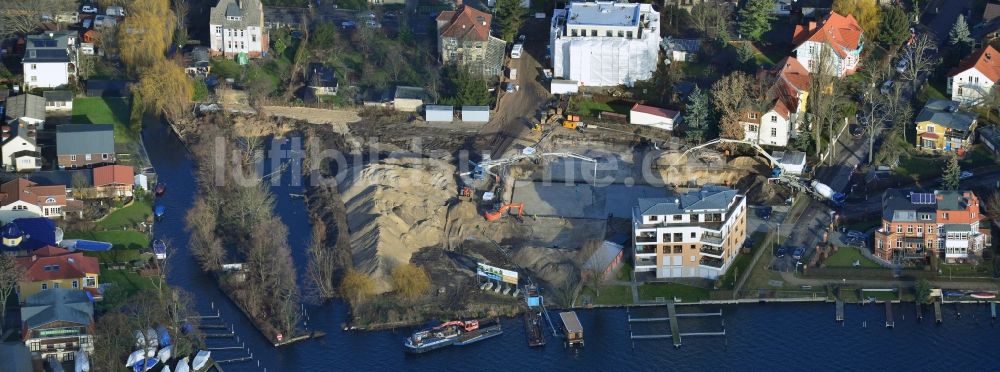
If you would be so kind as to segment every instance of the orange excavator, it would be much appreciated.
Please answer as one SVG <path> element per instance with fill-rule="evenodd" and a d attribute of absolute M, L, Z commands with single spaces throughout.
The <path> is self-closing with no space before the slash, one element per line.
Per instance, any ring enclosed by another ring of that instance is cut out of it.
<path fill-rule="evenodd" d="M 468 321 L 452 321 L 446 322 L 434 328 L 437 329 L 441 329 L 452 326 L 457 326 L 463 329 L 468 332 L 473 331 L 479 328 L 479 320 L 470 320 Z"/>
<path fill-rule="evenodd" d="M 508 203 L 504 204 L 495 210 L 486 212 L 484 216 L 487 221 L 495 221 L 500 219 L 503 215 L 511 209 L 517 209 L 517 217 L 520 218 L 523 213 L 524 203 Z"/>

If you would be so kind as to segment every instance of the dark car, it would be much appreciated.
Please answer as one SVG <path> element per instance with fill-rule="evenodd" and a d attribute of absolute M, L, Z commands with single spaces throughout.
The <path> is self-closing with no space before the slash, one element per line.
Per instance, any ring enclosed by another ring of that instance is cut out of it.
<path fill-rule="evenodd" d="M 860 139 L 863 136 L 864 132 L 861 126 L 857 124 L 851 124 L 850 127 L 850 132 L 852 136 L 856 139 Z"/>
<path fill-rule="evenodd" d="M 771 214 L 772 210 L 773 209 L 769 206 L 765 206 L 763 207 L 757 208 L 756 213 L 757 217 L 763 220 L 768 220 Z"/>
<path fill-rule="evenodd" d="M 785 256 L 787 251 L 788 250 L 784 247 L 780 247 L 777 249 L 776 256 L 780 258 Z"/>
<path fill-rule="evenodd" d="M 792 258 L 796 260 L 798 260 L 802 259 L 805 252 L 805 248 L 799 247 L 794 250 L 792 254 Z"/>

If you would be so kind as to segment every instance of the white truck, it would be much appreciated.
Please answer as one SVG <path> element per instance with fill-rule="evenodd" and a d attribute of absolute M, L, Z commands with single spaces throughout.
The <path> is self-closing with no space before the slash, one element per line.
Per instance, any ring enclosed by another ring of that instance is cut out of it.
<path fill-rule="evenodd" d="M 579 82 L 572 80 L 552 79 L 550 82 L 550 90 L 551 94 L 575 94 L 579 92 Z"/>
<path fill-rule="evenodd" d="M 518 59 L 520 58 L 523 51 L 523 44 L 519 43 L 513 45 L 511 52 L 511 58 L 514 59 Z"/>

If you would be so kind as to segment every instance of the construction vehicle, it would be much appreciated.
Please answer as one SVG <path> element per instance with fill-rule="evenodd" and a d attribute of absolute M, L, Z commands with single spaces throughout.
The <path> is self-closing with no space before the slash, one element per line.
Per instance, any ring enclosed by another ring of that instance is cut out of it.
<path fill-rule="evenodd" d="M 565 128 L 572 129 L 581 129 L 586 128 L 586 124 L 582 122 L 578 121 L 565 120 L 563 123 L 563 127 Z"/>
<path fill-rule="evenodd" d="M 471 198 L 473 192 L 471 187 L 467 186 L 463 186 L 460 191 L 460 196 L 463 197 L 467 198 Z"/>
<path fill-rule="evenodd" d="M 498 220 L 506 213 L 511 209 L 517 209 L 517 216 L 520 220 L 523 214 L 524 203 L 507 203 L 502 205 L 498 208 L 494 210 L 486 212 L 484 215 L 485 219 L 490 222 Z"/>
<path fill-rule="evenodd" d="M 731 143 L 748 145 L 769 160 L 772 170 L 770 179 L 780 183 L 785 184 L 794 189 L 799 190 L 817 199 L 830 201 L 835 206 L 841 206 L 846 198 L 845 194 L 835 191 L 827 185 L 817 180 L 810 181 L 798 176 L 788 174 L 781 163 L 757 144 L 752 142 L 741 140 L 719 138 L 691 148 L 687 149 L 678 160 L 689 152 L 709 146 L 721 143 Z"/>

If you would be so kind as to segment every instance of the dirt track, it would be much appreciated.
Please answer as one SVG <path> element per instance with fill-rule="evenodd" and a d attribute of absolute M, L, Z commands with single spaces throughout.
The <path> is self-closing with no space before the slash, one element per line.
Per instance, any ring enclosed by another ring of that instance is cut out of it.
<path fill-rule="evenodd" d="M 347 132 L 346 125 L 352 123 L 360 121 L 361 119 L 356 110 L 346 109 L 322 109 L 303 107 L 277 106 L 263 106 L 262 110 L 264 114 L 274 116 L 297 120 L 305 121 L 314 124 L 332 124 L 336 132 L 343 133 Z"/>

